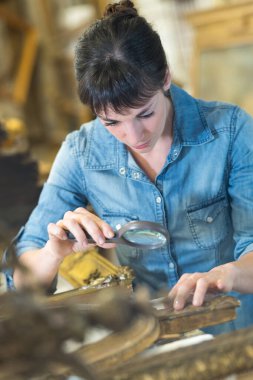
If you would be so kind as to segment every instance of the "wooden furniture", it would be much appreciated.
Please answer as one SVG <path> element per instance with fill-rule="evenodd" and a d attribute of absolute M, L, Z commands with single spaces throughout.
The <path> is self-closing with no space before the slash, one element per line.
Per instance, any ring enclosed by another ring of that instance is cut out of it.
<path fill-rule="evenodd" d="M 187 14 L 186 18 L 194 28 L 195 36 L 192 69 L 192 89 L 193 95 L 208 100 L 220 100 L 234 103 L 239 105 L 253 115 L 253 80 L 252 82 L 253 70 L 252 60 L 253 54 L 253 1 L 243 1 L 233 5 L 219 7 L 204 11 Z"/>
<path fill-rule="evenodd" d="M 36 57 L 38 44 L 38 35 L 36 29 L 26 21 L 17 14 L 14 14 L 7 6 L 1 5 L 0 8 L 0 19 L 4 21 L 8 27 L 23 35 L 23 42 L 21 45 L 21 51 L 19 59 L 15 69 L 14 70 L 14 78 L 11 78 L 13 83 L 10 87 L 11 91 L 4 94 L 9 100 L 22 105 L 26 102 Z"/>

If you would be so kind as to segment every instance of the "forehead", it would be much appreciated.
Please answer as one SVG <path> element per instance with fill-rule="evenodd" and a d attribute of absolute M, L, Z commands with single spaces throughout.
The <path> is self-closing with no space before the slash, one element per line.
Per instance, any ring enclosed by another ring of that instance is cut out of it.
<path fill-rule="evenodd" d="M 139 104 L 134 107 L 122 108 L 122 110 L 116 111 L 113 107 L 109 105 L 107 106 L 102 110 L 98 112 L 97 116 L 108 119 L 115 119 L 119 117 L 122 117 L 132 115 L 137 115 L 141 113 L 142 112 L 144 112 L 155 105 L 156 103 L 157 95 L 159 94 L 155 94 L 155 95 L 148 99 L 142 103 Z"/>

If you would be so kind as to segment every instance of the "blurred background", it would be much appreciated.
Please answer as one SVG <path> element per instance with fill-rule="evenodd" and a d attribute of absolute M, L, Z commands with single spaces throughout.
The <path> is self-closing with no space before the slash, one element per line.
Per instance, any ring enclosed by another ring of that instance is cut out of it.
<path fill-rule="evenodd" d="M 47 177 L 53 159 L 62 141 L 68 133 L 93 117 L 90 110 L 81 104 L 77 96 L 73 67 L 73 54 L 76 41 L 81 32 L 87 28 L 91 22 L 100 17 L 107 2 L 103 0 L 0 0 L 0 183 L 0 245 L 5 245 L 24 222 L 37 201 L 42 186 Z M 141 14 L 149 20 L 160 35 L 167 55 L 174 81 L 195 96 L 207 99 L 222 100 L 239 104 L 253 115 L 253 1 L 235 0 L 135 0 L 135 4 Z"/>

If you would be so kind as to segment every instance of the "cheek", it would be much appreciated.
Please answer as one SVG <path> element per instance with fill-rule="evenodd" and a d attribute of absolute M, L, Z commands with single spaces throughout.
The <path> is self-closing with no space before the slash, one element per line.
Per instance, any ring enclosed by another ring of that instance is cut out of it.
<path fill-rule="evenodd" d="M 123 138 L 124 136 L 124 134 L 122 130 L 119 129 L 121 128 L 113 128 L 107 127 L 107 129 L 109 132 L 110 133 L 115 137 L 118 139 Z"/>
<path fill-rule="evenodd" d="M 156 126 L 157 131 L 159 131 L 163 130 L 166 122 L 166 114 L 165 114 L 162 112 L 161 112 L 157 115 Z"/>
<path fill-rule="evenodd" d="M 163 124 L 163 120 L 162 115 L 157 115 L 156 117 L 151 119 L 147 122 L 145 126 L 147 130 L 151 133 L 153 133 L 157 132 L 161 129 Z"/>

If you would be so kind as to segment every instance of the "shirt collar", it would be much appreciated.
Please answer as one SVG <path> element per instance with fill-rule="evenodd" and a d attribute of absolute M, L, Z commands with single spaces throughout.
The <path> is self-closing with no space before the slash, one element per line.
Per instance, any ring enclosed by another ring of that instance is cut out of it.
<path fill-rule="evenodd" d="M 173 84 L 172 84 L 169 91 L 169 95 L 172 101 L 174 109 L 174 119 L 173 121 L 174 137 L 180 145 L 187 146 L 203 144 L 213 139 L 214 137 L 209 127 L 205 116 L 199 101 L 180 88 Z M 86 164 L 85 166 L 91 169 L 111 169 L 117 167 L 119 168 L 127 165 L 128 153 L 126 147 L 112 135 L 107 131 L 98 118 L 92 123 L 93 126 L 88 145 L 88 156 L 86 156 Z"/>
<path fill-rule="evenodd" d="M 213 139 L 214 137 L 209 127 L 205 116 L 199 100 L 194 98 L 182 89 L 172 83 L 169 93 L 173 104 L 174 110 L 174 117 L 173 126 L 174 132 L 179 139 L 181 144 L 186 146 L 193 145 L 198 145 L 203 144 Z"/>

